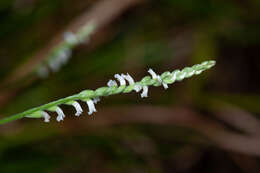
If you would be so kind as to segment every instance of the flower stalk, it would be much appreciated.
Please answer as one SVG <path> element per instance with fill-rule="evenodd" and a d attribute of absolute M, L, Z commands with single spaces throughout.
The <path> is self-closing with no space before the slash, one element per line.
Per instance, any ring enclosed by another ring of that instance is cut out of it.
<path fill-rule="evenodd" d="M 140 92 L 142 89 L 141 97 L 148 97 L 148 90 L 149 86 L 153 86 L 157 87 L 162 85 L 166 90 L 169 84 L 172 84 L 177 81 L 181 81 L 192 76 L 201 74 L 205 70 L 209 69 L 215 65 L 215 61 L 205 61 L 205 62 L 195 65 L 191 67 L 187 67 L 181 70 L 175 70 L 172 72 L 167 71 L 159 75 L 155 73 L 152 69 L 149 69 L 148 72 L 151 76 L 146 76 L 138 82 L 134 82 L 134 79 L 128 74 L 116 74 L 114 77 L 118 80 L 119 84 L 114 80 L 109 80 L 106 87 L 102 87 L 95 90 L 85 90 L 77 94 L 51 102 L 41 106 L 34 108 L 28 110 L 18 114 L 0 120 L 0 124 L 4 124 L 24 117 L 35 118 L 44 118 L 45 123 L 50 121 L 50 115 L 45 111 L 52 112 L 56 112 L 58 116 L 57 116 L 56 120 L 59 122 L 64 120 L 65 115 L 60 107 L 60 105 L 64 104 L 73 106 L 76 111 L 75 115 L 80 116 L 83 111 L 80 105 L 77 101 L 81 101 L 85 102 L 88 106 L 89 110 L 88 114 L 90 115 L 95 112 L 97 112 L 95 105 L 99 100 L 100 102 L 100 97 L 123 93 L 128 93 L 133 91 Z"/>

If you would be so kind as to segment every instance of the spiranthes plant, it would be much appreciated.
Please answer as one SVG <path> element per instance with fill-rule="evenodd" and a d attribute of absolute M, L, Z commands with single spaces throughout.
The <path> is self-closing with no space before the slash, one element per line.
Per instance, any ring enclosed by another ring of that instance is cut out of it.
<path fill-rule="evenodd" d="M 72 106 L 76 109 L 75 116 L 80 116 L 83 111 L 79 102 L 77 101 L 82 101 L 86 103 L 89 109 L 88 114 L 90 115 L 97 111 L 94 105 L 99 102 L 101 97 L 117 94 L 124 93 L 128 93 L 133 91 L 137 92 L 141 92 L 141 98 L 148 97 L 148 92 L 149 86 L 156 86 L 154 87 L 163 86 L 165 90 L 168 88 L 168 84 L 171 84 L 177 81 L 181 81 L 194 75 L 198 75 L 215 65 L 215 61 L 206 61 L 202 63 L 195 65 L 191 67 L 187 67 L 181 70 L 167 71 L 160 75 L 156 74 L 152 69 L 147 70 L 150 75 L 142 78 L 139 82 L 135 82 L 133 78 L 128 74 L 115 74 L 114 76 L 116 80 L 109 80 L 106 87 L 102 87 L 95 90 L 85 90 L 77 94 L 51 102 L 41 106 L 33 108 L 18 114 L 0 120 L 0 124 L 2 124 L 19 119 L 24 117 L 31 118 L 43 118 L 45 122 L 50 122 L 51 117 L 48 112 L 56 112 L 57 114 L 56 120 L 59 122 L 64 120 L 65 116 L 64 112 L 59 106 L 63 104 Z M 118 82 L 117 84 L 116 79 Z"/>

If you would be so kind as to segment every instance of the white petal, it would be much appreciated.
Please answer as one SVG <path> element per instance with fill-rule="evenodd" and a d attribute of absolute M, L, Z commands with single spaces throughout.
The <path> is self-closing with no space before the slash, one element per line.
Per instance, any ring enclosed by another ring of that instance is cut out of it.
<path fill-rule="evenodd" d="M 50 118 L 51 118 L 49 114 L 47 112 L 43 111 L 41 113 L 44 119 L 44 122 L 48 123 L 49 121 L 50 123 Z"/>
<path fill-rule="evenodd" d="M 56 111 L 58 115 L 56 119 L 58 122 L 62 121 L 64 119 L 65 115 L 60 107 L 58 107 L 57 106 Z"/>
<path fill-rule="evenodd" d="M 83 111 L 80 104 L 76 101 L 72 104 L 76 110 L 75 116 L 80 116 L 81 115 Z"/>
<path fill-rule="evenodd" d="M 128 81 L 129 85 L 131 85 L 135 84 L 134 80 L 127 72 L 127 75 L 121 74 L 122 77 Z"/>
<path fill-rule="evenodd" d="M 148 73 L 150 73 L 153 79 L 156 79 L 157 78 L 157 74 L 150 68 L 148 71 Z"/>
<path fill-rule="evenodd" d="M 117 84 L 115 80 L 109 80 L 107 84 L 109 86 L 107 87 L 117 86 Z"/>
<path fill-rule="evenodd" d="M 148 86 L 143 86 L 143 92 L 141 94 L 142 99 L 144 97 L 148 97 Z"/>
<path fill-rule="evenodd" d="M 88 100 L 86 101 L 88 106 L 89 110 L 88 114 L 90 115 L 94 112 L 97 112 L 95 108 L 94 102 L 90 99 L 91 100 Z"/>
<path fill-rule="evenodd" d="M 160 76 L 158 75 L 150 68 L 148 71 L 152 77 L 153 79 L 157 79 L 161 84 L 162 82 L 162 80 Z"/>
<path fill-rule="evenodd" d="M 163 85 L 164 89 L 167 89 L 168 87 L 167 83 L 163 82 L 163 81 L 160 76 L 155 73 L 152 69 L 149 69 L 148 71 L 151 75 L 153 79 L 156 79 Z"/>
<path fill-rule="evenodd" d="M 97 97 L 93 99 L 94 104 L 96 104 L 101 100 L 99 99 L 101 98 Z"/>
<path fill-rule="evenodd" d="M 164 83 L 163 82 L 160 76 L 158 74 L 157 78 L 160 83 Z"/>
<path fill-rule="evenodd" d="M 167 83 L 165 83 L 163 82 L 162 84 L 164 88 L 164 89 L 168 89 L 168 87 Z"/>
<path fill-rule="evenodd" d="M 126 85 L 126 81 L 125 80 L 121 75 L 117 74 L 115 74 L 114 77 L 120 82 L 120 86 L 125 85 Z"/>

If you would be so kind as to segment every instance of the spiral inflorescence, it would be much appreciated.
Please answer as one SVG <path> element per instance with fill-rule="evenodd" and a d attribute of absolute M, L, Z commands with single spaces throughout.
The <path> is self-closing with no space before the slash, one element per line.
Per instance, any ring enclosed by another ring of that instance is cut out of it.
<path fill-rule="evenodd" d="M 65 115 L 60 106 L 62 104 L 70 105 L 74 107 L 76 111 L 75 116 L 80 116 L 83 111 L 79 102 L 77 101 L 84 101 L 88 106 L 89 110 L 88 114 L 90 115 L 95 112 L 97 112 L 95 105 L 99 101 L 101 97 L 117 94 L 124 93 L 128 93 L 133 91 L 137 92 L 141 92 L 141 97 L 148 97 L 148 90 L 149 86 L 156 86 L 154 87 L 163 86 L 166 90 L 169 84 L 172 84 L 177 81 L 181 81 L 194 75 L 198 75 L 215 65 L 215 61 L 206 61 L 202 63 L 195 65 L 191 67 L 187 67 L 181 70 L 175 70 L 172 72 L 167 71 L 159 75 L 157 74 L 151 69 L 148 70 L 149 76 L 145 76 L 139 82 L 135 82 L 133 78 L 128 74 L 115 74 L 114 76 L 116 80 L 109 80 L 106 87 L 102 87 L 95 90 L 85 90 L 79 93 L 44 105 L 34 108 L 13 116 L 0 121 L 0 124 L 17 119 L 24 117 L 37 118 L 44 118 L 45 123 L 50 121 L 50 116 L 47 112 L 56 112 L 57 114 L 56 120 L 59 122 L 64 120 Z"/>

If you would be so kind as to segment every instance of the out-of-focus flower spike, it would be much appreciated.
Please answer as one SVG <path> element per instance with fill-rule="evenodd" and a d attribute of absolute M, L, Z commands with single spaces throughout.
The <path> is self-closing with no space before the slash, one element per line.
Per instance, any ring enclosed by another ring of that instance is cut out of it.
<path fill-rule="evenodd" d="M 58 122 L 63 121 L 65 117 L 65 115 L 60 107 L 58 107 L 57 106 L 56 111 L 58 115 L 56 119 Z"/>
<path fill-rule="evenodd" d="M 143 88 L 143 92 L 141 93 L 141 97 L 144 98 L 144 97 L 148 97 L 148 86 L 143 86 L 142 90 Z"/>
<path fill-rule="evenodd" d="M 83 111 L 81 105 L 76 101 L 74 102 L 72 103 L 74 104 L 72 104 L 76 110 L 75 116 L 80 116 L 81 115 Z"/>
<path fill-rule="evenodd" d="M 64 39 L 67 43 L 72 44 L 73 44 L 73 45 L 78 43 L 79 41 L 77 37 L 74 33 L 70 32 L 65 32 L 64 35 Z"/>
<path fill-rule="evenodd" d="M 125 85 L 126 85 L 126 81 L 125 81 L 124 77 L 120 76 L 122 75 L 116 74 L 113 76 L 120 82 L 120 86 Z"/>
<path fill-rule="evenodd" d="M 56 57 L 58 58 L 57 61 L 62 65 L 66 64 L 69 60 L 72 54 L 72 50 L 68 48 L 60 51 L 58 56 Z"/>
<path fill-rule="evenodd" d="M 86 101 L 86 102 L 88 106 L 89 110 L 88 114 L 90 115 L 94 112 L 97 112 L 95 108 L 94 102 L 90 99 Z"/>

